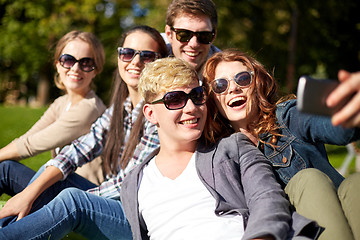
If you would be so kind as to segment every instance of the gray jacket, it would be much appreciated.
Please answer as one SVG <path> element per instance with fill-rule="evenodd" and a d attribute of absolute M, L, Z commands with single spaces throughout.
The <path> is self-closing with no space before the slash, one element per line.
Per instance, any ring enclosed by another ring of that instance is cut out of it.
<path fill-rule="evenodd" d="M 306 227 L 314 230 L 314 237 L 318 229 L 316 223 L 296 214 L 293 222 L 288 202 L 283 191 L 274 176 L 272 168 L 269 162 L 259 150 L 250 142 L 246 136 L 240 133 L 236 133 L 220 141 L 215 145 L 211 147 L 205 147 L 200 143 L 197 149 L 196 162 L 197 171 L 200 179 L 212 195 L 216 200 L 216 207 L 215 212 L 217 215 L 236 214 L 241 214 L 244 220 L 245 232 L 243 239 L 251 239 L 268 234 L 272 235 L 277 239 L 287 239 L 291 235 L 299 235 L 299 232 Z M 138 167 L 133 170 L 124 180 L 121 191 L 121 199 L 125 213 L 131 225 L 133 233 L 134 239 L 148 239 L 146 225 L 139 214 L 138 207 L 138 188 L 140 184 L 143 167 L 158 153 L 158 149 L 146 160 Z M 292 228 L 295 228 L 295 234 Z"/>

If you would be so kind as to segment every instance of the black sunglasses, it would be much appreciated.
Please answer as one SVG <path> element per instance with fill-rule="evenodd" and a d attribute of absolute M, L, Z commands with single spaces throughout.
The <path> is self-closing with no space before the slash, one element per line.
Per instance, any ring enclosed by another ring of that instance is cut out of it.
<path fill-rule="evenodd" d="M 156 52 L 144 50 L 144 51 L 135 50 L 131 48 L 124 48 L 120 47 L 116 50 L 118 50 L 119 59 L 125 62 L 129 62 L 133 60 L 136 55 L 139 54 L 140 58 L 140 62 L 141 60 L 144 64 L 145 63 L 151 62 L 157 59 L 160 55 Z"/>
<path fill-rule="evenodd" d="M 203 105 L 206 101 L 206 95 L 204 94 L 204 90 L 202 86 L 198 86 L 200 87 L 193 88 L 189 93 L 185 93 L 184 91 L 177 91 L 167 92 L 162 99 L 161 99 L 151 102 L 151 104 L 162 103 L 164 103 L 165 107 L 170 110 L 175 110 L 184 108 L 189 98 L 190 99 L 191 99 L 194 104 L 197 105 Z"/>
<path fill-rule="evenodd" d="M 252 81 L 253 72 L 243 71 L 245 72 L 240 72 L 235 75 L 233 80 L 234 80 L 237 85 L 241 88 L 242 88 L 246 87 L 250 85 Z M 218 78 L 220 79 L 216 79 L 211 82 L 211 87 L 212 91 L 218 94 L 222 94 L 222 93 L 226 92 L 229 87 L 229 80 L 224 78 Z"/>
<path fill-rule="evenodd" d="M 85 57 L 87 58 L 82 58 L 78 60 L 74 57 L 72 55 L 66 54 L 64 54 L 60 56 L 59 61 L 61 66 L 67 69 L 69 69 L 73 67 L 74 64 L 78 62 L 79 63 L 79 67 L 82 71 L 86 72 L 90 72 L 94 70 L 96 67 L 95 61 L 93 58 Z"/>
<path fill-rule="evenodd" d="M 213 40 L 215 36 L 215 32 L 213 30 L 212 32 L 208 31 L 193 32 L 193 31 L 185 29 L 175 29 L 175 28 L 171 26 L 170 29 L 176 33 L 176 39 L 181 42 L 189 42 L 191 38 L 195 35 L 197 37 L 197 41 L 202 44 L 210 44 Z"/>

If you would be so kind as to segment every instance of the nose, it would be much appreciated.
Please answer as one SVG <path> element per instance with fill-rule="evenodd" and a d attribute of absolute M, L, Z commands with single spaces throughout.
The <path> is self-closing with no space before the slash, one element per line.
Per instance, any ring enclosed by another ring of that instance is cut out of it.
<path fill-rule="evenodd" d="M 237 92 L 241 89 L 235 82 L 234 80 L 229 80 L 228 83 L 229 84 L 228 93 Z"/>
<path fill-rule="evenodd" d="M 189 39 L 188 45 L 192 47 L 193 48 L 195 48 L 201 44 L 199 43 L 196 36 L 194 34 L 190 40 Z"/>
<path fill-rule="evenodd" d="M 196 108 L 196 106 L 190 98 L 188 98 L 186 103 L 184 107 L 184 110 L 182 111 L 187 112 L 193 112 Z"/>
<path fill-rule="evenodd" d="M 140 54 L 141 53 L 136 53 L 134 57 L 131 61 L 132 64 L 135 65 L 139 65 L 141 63 Z"/>
<path fill-rule="evenodd" d="M 75 63 L 71 68 L 71 70 L 76 71 L 78 71 L 80 69 L 79 66 L 79 62 L 75 62 Z"/>

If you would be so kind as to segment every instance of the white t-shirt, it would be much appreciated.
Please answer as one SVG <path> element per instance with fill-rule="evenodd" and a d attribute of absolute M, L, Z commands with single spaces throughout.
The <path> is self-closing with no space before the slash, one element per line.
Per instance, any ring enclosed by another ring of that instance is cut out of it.
<path fill-rule="evenodd" d="M 180 176 L 173 180 L 163 176 L 156 166 L 155 157 L 150 162 L 143 170 L 143 175 L 138 193 L 139 211 L 146 223 L 148 230 L 148 234 L 152 240 L 166 240 L 195 239 L 220 240 L 241 239 L 244 233 L 243 221 L 242 216 L 238 215 L 217 216 L 214 211 L 216 202 L 199 178 L 195 166 L 195 155 L 194 153 L 187 166 Z"/>

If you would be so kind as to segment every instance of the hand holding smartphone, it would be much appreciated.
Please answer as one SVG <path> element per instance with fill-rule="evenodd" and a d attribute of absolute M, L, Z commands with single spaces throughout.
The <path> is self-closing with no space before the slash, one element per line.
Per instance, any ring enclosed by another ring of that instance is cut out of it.
<path fill-rule="evenodd" d="M 336 106 L 337 107 L 329 108 L 326 104 L 326 100 L 329 95 L 339 84 L 339 82 L 335 80 L 325 79 L 315 79 L 308 76 L 302 76 L 299 80 L 297 92 L 297 109 L 301 112 L 312 114 L 328 116 L 332 115 L 339 110 L 349 101 L 350 97 L 346 99 Z"/>

